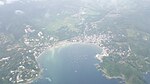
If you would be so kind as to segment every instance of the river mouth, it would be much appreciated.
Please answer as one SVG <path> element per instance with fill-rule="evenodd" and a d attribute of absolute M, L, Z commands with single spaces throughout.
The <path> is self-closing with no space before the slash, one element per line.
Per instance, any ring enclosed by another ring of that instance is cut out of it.
<path fill-rule="evenodd" d="M 41 69 L 42 69 L 41 77 L 40 78 L 36 80 L 36 84 L 74 84 L 112 84 L 117 84 L 118 82 L 119 81 L 113 80 L 109 80 L 104 77 L 96 68 L 96 64 L 100 63 L 99 62 L 96 58 L 96 54 L 100 54 L 102 51 L 102 49 L 94 45 L 84 44 L 72 44 L 70 45 L 61 47 L 47 50 L 47 51 L 40 56 L 37 60 Z"/>

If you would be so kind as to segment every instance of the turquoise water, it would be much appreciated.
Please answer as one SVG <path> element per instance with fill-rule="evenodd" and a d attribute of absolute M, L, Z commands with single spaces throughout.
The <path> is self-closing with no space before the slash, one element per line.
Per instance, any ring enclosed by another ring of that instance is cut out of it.
<path fill-rule="evenodd" d="M 56 49 L 46 51 L 43 55 L 38 58 L 38 62 L 40 66 L 43 71 L 41 74 L 40 78 L 35 81 L 35 84 L 118 84 L 118 80 L 109 80 L 104 77 L 103 77 L 101 72 L 97 71 L 95 64 L 99 63 L 98 59 L 97 61 L 95 57 L 95 56 L 97 53 L 101 53 L 101 49 L 100 49 L 97 47 L 92 45 L 78 44 L 74 44 L 69 46 Z"/>

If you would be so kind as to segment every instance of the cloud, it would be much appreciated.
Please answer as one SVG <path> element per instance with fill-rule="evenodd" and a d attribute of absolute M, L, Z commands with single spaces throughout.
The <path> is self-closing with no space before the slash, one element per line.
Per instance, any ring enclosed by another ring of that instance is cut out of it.
<path fill-rule="evenodd" d="M 0 6 L 5 4 L 4 3 L 3 1 L 0 1 Z"/>
<path fill-rule="evenodd" d="M 20 0 L 7 0 L 6 3 L 6 4 L 10 4 L 15 2 Z"/>

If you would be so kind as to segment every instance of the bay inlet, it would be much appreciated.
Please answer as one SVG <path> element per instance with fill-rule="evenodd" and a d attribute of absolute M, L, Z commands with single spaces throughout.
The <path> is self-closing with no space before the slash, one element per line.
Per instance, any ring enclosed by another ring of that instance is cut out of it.
<path fill-rule="evenodd" d="M 100 63 L 98 62 L 100 61 L 95 58 L 96 54 L 100 54 L 102 51 L 103 50 L 94 45 L 84 44 L 71 44 L 71 45 L 50 49 L 43 53 L 37 60 L 41 69 L 41 74 L 39 78 L 32 83 L 35 84 L 119 84 L 119 81 L 116 79 L 112 79 L 110 80 L 105 78 L 101 72 L 96 69 L 96 64 Z"/>

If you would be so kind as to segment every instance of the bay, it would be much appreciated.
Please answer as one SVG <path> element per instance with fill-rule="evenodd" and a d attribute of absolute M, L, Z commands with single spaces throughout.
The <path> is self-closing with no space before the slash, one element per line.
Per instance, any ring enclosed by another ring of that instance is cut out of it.
<path fill-rule="evenodd" d="M 98 64 L 99 62 L 95 57 L 95 55 L 102 52 L 102 50 L 98 47 L 94 45 L 84 44 L 72 44 L 72 45 L 56 48 L 47 50 L 47 51 L 40 56 L 37 60 L 42 71 L 41 75 L 40 76 L 33 84 L 118 84 L 119 82 L 119 81 L 115 79 L 111 79 L 111 80 L 105 78 L 100 71 L 97 70 L 95 64 Z"/>

